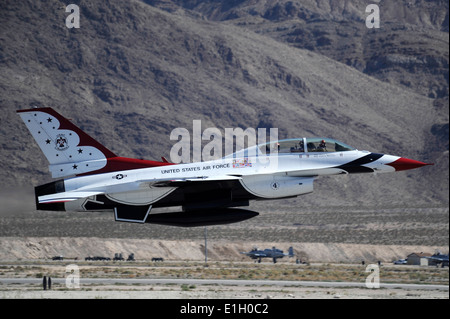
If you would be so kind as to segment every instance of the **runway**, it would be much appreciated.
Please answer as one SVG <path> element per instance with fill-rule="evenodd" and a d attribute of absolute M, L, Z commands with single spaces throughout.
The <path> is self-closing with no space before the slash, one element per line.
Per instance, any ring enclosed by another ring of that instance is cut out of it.
<path fill-rule="evenodd" d="M 293 281 L 271 280 L 236 280 L 214 279 L 170 279 L 160 278 L 156 279 L 138 278 L 80 278 L 80 288 L 83 284 L 90 285 L 113 285 L 117 284 L 130 285 L 196 285 L 241 286 L 268 286 L 291 287 L 305 287 L 328 288 L 355 288 L 378 289 L 376 288 L 367 288 L 365 282 L 337 282 L 315 281 Z M 422 290 L 438 290 L 449 291 L 449 286 L 445 285 L 419 284 L 385 283 L 380 282 L 380 288 L 393 289 Z M 0 284 L 42 284 L 42 278 L 0 278 Z M 65 285 L 67 280 L 64 278 L 52 278 L 52 284 Z"/>

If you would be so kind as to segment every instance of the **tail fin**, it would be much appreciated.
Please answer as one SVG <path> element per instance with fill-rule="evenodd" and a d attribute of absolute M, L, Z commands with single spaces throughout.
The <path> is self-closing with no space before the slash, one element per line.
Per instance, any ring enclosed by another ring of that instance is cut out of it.
<path fill-rule="evenodd" d="M 17 111 L 49 162 L 49 169 L 53 178 L 75 175 L 79 175 L 92 172 L 99 173 L 164 165 L 169 165 L 165 163 L 140 160 L 118 157 L 111 151 L 84 132 L 70 121 L 51 108 L 33 108 L 35 109 L 19 110 Z"/>

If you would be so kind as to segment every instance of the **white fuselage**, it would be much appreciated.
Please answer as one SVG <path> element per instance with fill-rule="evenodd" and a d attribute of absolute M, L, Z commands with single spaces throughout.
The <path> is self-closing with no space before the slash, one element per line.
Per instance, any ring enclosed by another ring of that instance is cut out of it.
<path fill-rule="evenodd" d="M 171 186 L 158 185 L 158 183 L 183 182 L 195 182 L 221 180 L 238 180 L 246 191 L 257 197 L 264 198 L 280 198 L 299 195 L 312 192 L 314 178 L 321 175 L 329 175 L 346 174 L 347 172 L 339 167 L 369 154 L 371 152 L 354 150 L 356 151 L 338 152 L 308 153 L 282 154 L 235 158 L 231 157 L 210 161 L 121 171 L 70 178 L 64 181 L 66 192 L 95 192 L 104 193 L 110 199 L 123 204 L 134 205 L 144 205 L 151 204 L 170 194 L 176 188 Z M 383 164 L 392 162 L 400 157 L 384 155 L 377 160 L 363 165 L 377 172 L 394 172 L 395 168 Z M 66 202 L 66 210 L 83 210 L 83 200 Z"/>

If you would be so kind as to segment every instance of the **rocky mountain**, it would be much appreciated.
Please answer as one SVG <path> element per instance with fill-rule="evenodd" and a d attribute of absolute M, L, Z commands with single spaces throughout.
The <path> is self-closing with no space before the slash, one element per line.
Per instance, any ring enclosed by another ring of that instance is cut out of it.
<path fill-rule="evenodd" d="M 427 1 L 423 0 L 390 2 L 372 1 L 334 1 L 330 0 L 304 1 L 292 1 L 288 0 L 274 1 L 266 0 L 262 1 L 178 0 L 147 0 L 146 2 L 172 13 L 181 7 L 198 13 L 208 20 L 225 22 L 265 35 L 294 47 L 314 51 L 355 68 L 359 71 L 384 81 L 409 88 L 431 98 L 448 98 L 448 55 L 449 5 L 447 1 Z M 366 7 L 372 3 L 379 7 L 380 27 L 368 30 L 365 21 L 371 11 L 366 12 Z"/>
<path fill-rule="evenodd" d="M 203 1 L 71 1 L 80 7 L 80 28 L 66 28 L 66 3 L 57 0 L 39 1 L 1 1 L 0 8 L 0 94 L 1 186 L 7 187 L 36 185 L 50 180 L 46 161 L 15 111 L 34 106 L 54 107 L 118 155 L 151 159 L 168 156 L 173 143 L 169 137 L 173 128 L 184 127 L 192 133 L 192 120 L 201 120 L 203 128 L 272 127 L 279 128 L 280 138 L 304 136 L 329 136 L 361 149 L 394 154 L 434 163 L 433 167 L 388 175 L 336 177 L 318 180 L 315 194 L 306 200 L 313 204 L 316 195 L 327 199 L 328 204 L 448 204 L 448 3 L 443 1 L 400 1 L 395 4 L 380 3 L 381 28 L 369 30 L 365 25 L 365 1 L 221 1 L 217 0 Z"/>

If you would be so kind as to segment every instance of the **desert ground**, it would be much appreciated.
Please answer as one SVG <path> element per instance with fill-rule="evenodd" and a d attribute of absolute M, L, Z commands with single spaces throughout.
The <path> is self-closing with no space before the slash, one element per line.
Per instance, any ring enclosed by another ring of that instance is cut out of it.
<path fill-rule="evenodd" d="M 0 222 L 0 280 L 8 278 L 37 279 L 33 282 L 19 283 L 2 282 L 0 289 L 1 298 L 225 298 L 271 298 L 275 299 L 328 298 L 384 298 L 389 299 L 404 298 L 417 299 L 448 298 L 448 289 L 425 289 L 427 285 L 448 286 L 448 268 L 400 265 L 392 265 L 394 260 L 406 258 L 410 253 L 448 253 L 448 207 L 318 207 L 298 210 L 293 200 L 274 204 L 255 204 L 260 216 L 241 223 L 211 227 L 182 228 L 151 225 L 139 225 L 115 222 L 110 213 L 76 213 L 54 212 L 3 213 Z M 66 265 L 76 264 L 80 271 L 80 278 L 191 279 L 264 280 L 287 280 L 299 283 L 287 286 L 250 284 L 240 285 L 173 283 L 121 283 L 93 282 L 84 284 L 78 289 L 67 289 L 64 283 Z M 370 289 L 363 287 L 343 287 L 301 286 L 304 281 L 364 283 L 368 275 L 366 266 L 380 262 L 380 283 L 423 284 L 424 289 L 406 289 L 385 287 Z M 241 253 L 250 251 L 254 247 L 261 249 L 276 247 L 286 252 L 291 245 L 294 249 L 295 258 L 284 257 L 274 264 L 270 258 L 258 263 Z M 135 261 L 85 261 L 86 256 L 100 256 L 112 258 L 120 252 L 126 260 L 130 254 L 134 254 Z M 42 291 L 42 276 L 52 277 L 55 283 L 50 291 Z M 164 258 L 164 262 L 152 262 L 152 258 Z M 207 237 L 207 260 L 205 256 L 205 233 Z M 56 256 L 63 256 L 63 260 L 51 260 Z"/>
<path fill-rule="evenodd" d="M 205 299 L 364 299 L 372 298 L 383 299 L 441 299 L 448 298 L 448 268 L 427 267 L 384 264 L 380 265 L 380 280 L 381 288 L 368 289 L 364 282 L 368 274 L 365 266 L 356 264 L 330 264 L 316 263 L 299 265 L 293 262 L 281 262 L 274 264 L 267 262 L 259 264 L 250 262 L 214 262 L 204 263 L 191 261 L 133 262 L 36 261 L 4 263 L 0 268 L 0 297 L 11 299 L 32 298 L 65 299 L 71 298 L 80 299 L 100 298 L 111 299 L 182 299 L 186 298 Z M 72 275 L 68 271 L 76 265 L 80 281 L 77 287 L 66 283 L 66 279 Z M 51 277 L 53 283 L 50 289 L 43 290 L 42 278 L 44 277 Z M 396 283 L 408 284 L 403 287 L 391 286 Z M 331 286 L 332 282 L 337 282 L 340 286 Z M 280 279 L 287 284 L 279 284 Z"/>

